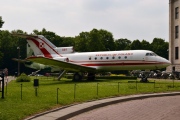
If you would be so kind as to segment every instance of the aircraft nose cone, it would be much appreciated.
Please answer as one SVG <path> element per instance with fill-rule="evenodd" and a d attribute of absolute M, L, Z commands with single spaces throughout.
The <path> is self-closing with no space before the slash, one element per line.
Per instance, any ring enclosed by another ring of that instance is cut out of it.
<path fill-rule="evenodd" d="M 171 63 L 168 59 L 168 63 L 170 66 Z"/>
<path fill-rule="evenodd" d="M 169 60 L 165 59 L 165 62 L 164 62 L 167 66 L 171 65 L 171 62 Z"/>

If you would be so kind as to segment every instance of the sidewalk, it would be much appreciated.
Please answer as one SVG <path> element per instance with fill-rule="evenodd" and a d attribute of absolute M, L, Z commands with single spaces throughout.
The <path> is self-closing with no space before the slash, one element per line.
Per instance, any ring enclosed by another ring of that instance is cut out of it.
<path fill-rule="evenodd" d="M 75 116 L 82 113 L 93 110 L 94 109 L 117 103 L 129 101 L 133 100 L 149 98 L 153 97 L 157 97 L 170 96 L 180 95 L 180 92 L 171 92 L 169 93 L 158 93 L 150 94 L 134 95 L 119 97 L 109 98 L 95 101 L 85 102 L 87 103 L 78 104 L 67 106 L 61 107 L 57 109 L 52 110 L 42 113 L 36 115 L 28 118 L 24 120 L 46 120 L 44 119 L 53 120 L 58 120 L 67 119 Z"/>
<path fill-rule="evenodd" d="M 4 77 L 4 83 L 5 87 L 7 83 L 8 84 L 11 80 L 15 80 L 16 78 L 12 76 L 6 76 L 8 77 Z M 2 88 L 2 82 L 0 82 L 0 88 Z M 1 80 L 1 79 L 0 78 L 0 80 Z"/>

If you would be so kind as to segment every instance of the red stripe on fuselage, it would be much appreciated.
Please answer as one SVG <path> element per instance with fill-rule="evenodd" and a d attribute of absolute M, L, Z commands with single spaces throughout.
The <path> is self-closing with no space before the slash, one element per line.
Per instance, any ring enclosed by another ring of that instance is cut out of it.
<path fill-rule="evenodd" d="M 104 64 L 98 63 L 96 63 L 92 64 L 94 63 L 86 64 L 82 64 L 80 65 L 87 66 L 118 66 L 119 65 L 120 66 L 127 65 L 131 66 L 129 65 L 152 65 L 165 64 L 163 63 L 157 62 L 159 63 L 106 63 L 108 64 L 102 63 Z"/>

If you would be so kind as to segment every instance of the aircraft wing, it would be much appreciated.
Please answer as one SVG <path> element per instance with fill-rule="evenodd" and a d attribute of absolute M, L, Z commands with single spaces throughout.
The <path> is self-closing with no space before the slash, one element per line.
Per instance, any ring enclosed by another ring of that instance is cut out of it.
<path fill-rule="evenodd" d="M 62 61 L 56 60 L 50 58 L 40 57 L 30 57 L 26 59 L 29 61 L 30 61 L 43 64 L 46 65 L 54 66 L 58 67 L 57 66 L 61 68 L 62 69 L 70 71 L 78 71 L 76 72 L 81 71 L 94 72 L 96 69 L 95 68 L 83 66 L 75 64 Z"/>
<path fill-rule="evenodd" d="M 38 38 L 38 35 L 29 35 L 16 33 L 12 33 L 13 36 L 15 36 L 23 38 Z"/>
<path fill-rule="evenodd" d="M 44 64 L 33 62 L 26 59 L 24 60 L 20 59 L 12 58 L 12 60 L 22 63 L 27 67 L 39 70 L 46 71 L 55 72 L 59 72 L 61 69 L 59 67 L 55 66 L 44 65 Z"/>
<path fill-rule="evenodd" d="M 33 62 L 26 60 L 18 59 L 16 58 L 12 58 L 12 60 L 22 63 L 27 63 L 31 64 Z"/>

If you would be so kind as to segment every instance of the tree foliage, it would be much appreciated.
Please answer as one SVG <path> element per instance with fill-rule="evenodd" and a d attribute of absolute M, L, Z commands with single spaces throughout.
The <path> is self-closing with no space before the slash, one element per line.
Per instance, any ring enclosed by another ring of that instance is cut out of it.
<path fill-rule="evenodd" d="M 141 42 L 138 40 L 134 40 L 131 44 L 130 46 L 131 50 L 141 50 L 142 48 Z"/>
<path fill-rule="evenodd" d="M 131 41 L 127 39 L 121 39 L 123 38 L 116 40 L 115 39 L 116 50 L 129 50 L 130 49 Z"/>
<path fill-rule="evenodd" d="M 102 29 L 98 30 L 96 29 L 94 29 L 89 32 L 82 32 L 77 36 L 75 38 L 75 47 L 76 51 L 86 52 L 101 51 L 115 50 L 115 44 L 112 33 L 111 33 L 107 31 Z"/>
<path fill-rule="evenodd" d="M 142 40 L 141 45 L 142 49 L 143 49 L 146 50 L 144 49 L 151 50 L 151 46 L 149 42 L 145 40 Z"/>
<path fill-rule="evenodd" d="M 4 20 L 3 22 L 1 15 L 0 18 L 0 27 L 1 29 L 4 23 Z"/>
<path fill-rule="evenodd" d="M 169 46 L 168 42 L 165 42 L 165 40 L 160 38 L 154 38 L 152 44 L 151 42 L 152 51 L 153 51 L 157 54 L 163 57 L 168 58 L 168 46 Z"/>

